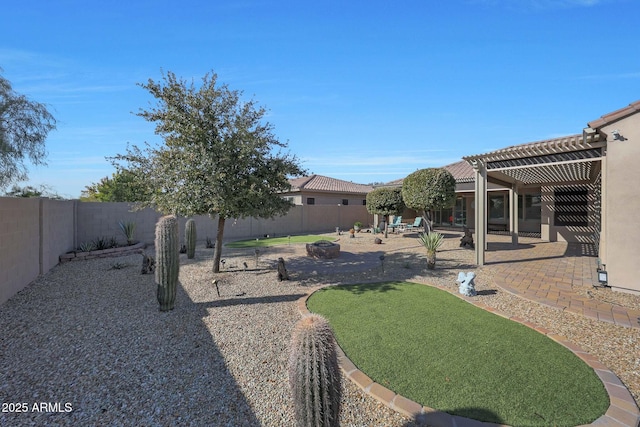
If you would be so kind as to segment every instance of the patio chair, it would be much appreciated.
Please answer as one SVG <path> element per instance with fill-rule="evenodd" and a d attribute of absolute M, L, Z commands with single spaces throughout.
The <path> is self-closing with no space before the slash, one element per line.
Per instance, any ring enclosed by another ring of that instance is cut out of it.
<path fill-rule="evenodd" d="M 388 229 L 393 231 L 395 230 L 402 225 L 401 223 L 402 219 L 402 216 L 396 216 L 393 223 L 389 223 L 388 225 Z"/>
<path fill-rule="evenodd" d="M 407 224 L 405 228 L 409 231 L 416 229 L 418 229 L 422 224 L 422 217 L 416 217 L 413 224 Z"/>

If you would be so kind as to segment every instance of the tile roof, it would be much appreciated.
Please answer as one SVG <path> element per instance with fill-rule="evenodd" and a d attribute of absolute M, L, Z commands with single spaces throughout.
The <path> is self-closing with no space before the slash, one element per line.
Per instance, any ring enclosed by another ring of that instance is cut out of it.
<path fill-rule="evenodd" d="M 443 167 L 446 169 L 452 174 L 455 179 L 457 183 L 474 182 L 475 178 L 475 173 L 472 167 L 467 161 L 463 160 Z"/>
<path fill-rule="evenodd" d="M 475 178 L 474 170 L 470 164 L 466 160 L 461 160 L 461 161 L 451 164 L 442 167 L 447 170 L 452 174 L 458 184 L 459 183 L 474 182 Z M 381 187 L 394 187 L 401 186 L 405 178 L 401 178 L 381 185 Z"/>
<path fill-rule="evenodd" d="M 381 185 L 378 186 L 383 187 L 387 187 L 392 186 L 390 187 L 397 186 L 401 186 L 404 179 L 405 178 L 402 178 L 391 181 Z"/>
<path fill-rule="evenodd" d="M 600 118 L 595 120 L 588 123 L 588 126 L 593 129 L 599 128 L 621 119 L 628 116 L 636 113 L 640 111 L 640 101 L 636 101 L 623 108 L 610 113 L 604 115 Z"/>
<path fill-rule="evenodd" d="M 291 191 L 299 191 L 306 190 L 327 192 L 346 193 L 365 194 L 373 190 L 373 187 L 369 185 L 360 184 L 315 174 L 310 176 L 292 179 L 289 180 L 292 187 Z"/>

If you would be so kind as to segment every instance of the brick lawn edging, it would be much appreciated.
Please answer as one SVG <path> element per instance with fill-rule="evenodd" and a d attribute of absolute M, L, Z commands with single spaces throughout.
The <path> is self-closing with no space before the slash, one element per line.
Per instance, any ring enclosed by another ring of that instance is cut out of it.
<path fill-rule="evenodd" d="M 97 258 L 101 258 L 114 257 L 134 254 L 139 252 L 147 246 L 141 242 L 134 245 L 125 246 L 114 248 L 85 252 L 73 252 L 61 255 L 59 258 L 61 264 L 66 262 L 80 260 L 87 260 Z"/>
<path fill-rule="evenodd" d="M 640 411 L 631 394 L 619 378 L 595 357 L 570 341 L 566 337 L 559 335 L 516 316 L 509 316 L 483 303 L 474 301 L 472 297 L 467 297 L 440 286 L 422 284 L 448 292 L 480 308 L 500 316 L 524 325 L 541 333 L 567 348 L 591 367 L 602 382 L 609 396 L 610 405 L 605 414 L 589 425 L 605 427 L 640 427 Z M 375 382 L 356 367 L 339 346 L 337 346 L 338 357 L 340 366 L 345 375 L 365 392 L 388 407 L 414 419 L 434 427 L 509 427 L 505 425 L 485 422 L 449 414 L 429 407 L 423 406 Z M 305 317 L 311 314 L 306 305 L 308 298 L 319 289 L 333 285 L 324 285 L 309 289 L 308 293 L 297 301 L 297 307 L 301 316 Z"/>

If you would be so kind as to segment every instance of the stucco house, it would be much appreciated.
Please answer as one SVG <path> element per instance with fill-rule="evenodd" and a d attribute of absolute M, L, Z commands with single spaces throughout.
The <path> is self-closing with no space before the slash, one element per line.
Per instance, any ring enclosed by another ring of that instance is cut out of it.
<path fill-rule="evenodd" d="M 288 180 L 292 187 L 290 191 L 282 194 L 282 196 L 289 199 L 296 205 L 332 205 L 337 206 L 358 205 L 362 206 L 366 205 L 366 194 L 373 190 L 373 186 L 354 183 L 325 176 L 313 174 L 313 175 Z"/>
<path fill-rule="evenodd" d="M 488 183 L 499 184 L 508 190 L 504 200 L 512 241 L 517 243 L 522 218 L 533 210 L 533 201 L 540 203 L 540 218 L 530 223 L 540 230 L 540 236 L 543 241 L 593 242 L 597 253 L 597 267 L 607 272 L 607 284 L 616 290 L 640 293 L 640 268 L 639 257 L 631 243 L 640 240 L 640 221 L 634 214 L 640 206 L 637 190 L 640 180 L 634 163 L 640 156 L 640 101 L 605 115 L 588 123 L 581 133 L 560 138 L 509 147 L 488 153 L 463 157 L 474 169 L 475 196 L 474 211 L 480 213 L 475 216 L 476 260 L 479 265 L 484 264 L 485 237 L 494 207 L 487 187 Z"/>
<path fill-rule="evenodd" d="M 543 241 L 559 241 L 594 244 L 596 255 L 593 268 L 607 272 L 607 284 L 615 290 L 640 293 L 640 258 L 634 244 L 640 241 L 640 218 L 635 214 L 640 208 L 640 177 L 635 164 L 640 155 L 640 100 L 589 122 L 582 132 L 558 138 L 512 146 L 486 153 L 462 157 L 463 161 L 444 166 L 456 179 L 456 201 L 454 207 L 433 212 L 434 225 L 450 227 L 470 227 L 474 232 L 476 243 L 476 261 L 479 266 L 485 263 L 486 233 L 495 229 L 510 233 L 514 244 L 518 244 L 518 237 L 524 235 L 538 237 Z M 386 185 L 401 185 L 401 179 Z"/>

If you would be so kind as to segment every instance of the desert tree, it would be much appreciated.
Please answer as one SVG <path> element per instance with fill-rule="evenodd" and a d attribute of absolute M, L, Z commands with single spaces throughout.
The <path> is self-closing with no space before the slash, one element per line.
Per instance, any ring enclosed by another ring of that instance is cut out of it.
<path fill-rule="evenodd" d="M 99 182 L 87 186 L 81 191 L 80 201 L 99 202 L 142 202 L 149 199 L 150 195 L 147 192 L 147 187 L 138 183 L 133 173 L 127 170 L 118 170 L 109 177 L 102 177 Z"/>
<path fill-rule="evenodd" d="M 281 151 L 288 146 L 275 137 L 272 124 L 264 120 L 266 110 L 254 101 L 241 101 L 241 92 L 231 89 L 225 84 L 218 84 L 216 73 L 207 73 L 198 85 L 176 77 L 172 72 L 163 73 L 160 82 L 149 79 L 146 84 L 138 84 L 155 98 L 155 103 L 146 109 L 140 109 L 137 115 L 155 124 L 155 133 L 163 137 L 164 143 L 153 146 L 146 142 L 145 147 L 129 146 L 126 153 L 112 158 L 115 167 L 130 171 L 139 184 L 146 186 L 149 199 L 139 205 L 153 207 L 164 213 L 186 216 L 208 215 L 213 219 L 217 217 L 217 230 L 213 271 L 219 272 L 225 220 L 245 217 L 270 218 L 284 214 L 294 205 L 279 194 L 290 189 L 289 177 L 305 174 L 295 156 Z"/>
<path fill-rule="evenodd" d="M 416 171 L 409 175 L 403 180 L 402 187 L 402 196 L 406 206 L 417 211 L 422 213 L 423 221 L 425 225 L 425 232 L 430 233 L 432 229 L 432 221 L 430 213 L 433 210 L 452 207 L 455 202 L 455 180 L 449 171 L 443 168 L 427 168 Z"/>
<path fill-rule="evenodd" d="M 9 191 L 5 192 L 5 195 L 9 197 L 34 198 L 39 197 L 44 197 L 54 199 L 61 200 L 64 198 L 54 191 L 50 186 L 43 184 L 37 187 L 29 185 L 22 187 L 16 184 L 14 184 Z"/>
<path fill-rule="evenodd" d="M 13 183 L 27 179 L 27 169 L 25 165 L 25 158 L 35 165 L 44 165 L 46 156 L 45 141 L 48 133 L 56 128 L 56 121 L 45 105 L 31 100 L 24 95 L 15 92 L 7 79 L 0 75 L 0 188 L 5 188 Z"/>
<path fill-rule="evenodd" d="M 383 215 L 385 219 L 385 237 L 388 237 L 388 231 L 389 215 L 401 215 L 405 207 L 405 204 L 402 197 L 401 189 L 397 187 L 379 187 L 370 192 L 366 196 L 366 207 L 368 212 L 374 214 Z"/>

